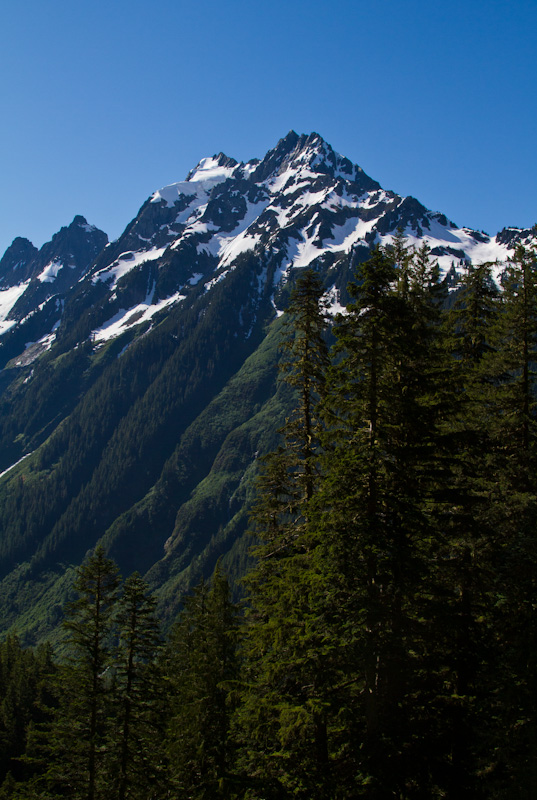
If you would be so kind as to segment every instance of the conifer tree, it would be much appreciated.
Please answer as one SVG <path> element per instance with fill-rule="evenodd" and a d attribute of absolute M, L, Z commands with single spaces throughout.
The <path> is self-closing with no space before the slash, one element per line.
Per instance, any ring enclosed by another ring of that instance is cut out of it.
<path fill-rule="evenodd" d="M 497 319 L 499 307 L 499 292 L 492 276 L 493 263 L 487 262 L 476 266 L 468 263 L 452 311 L 449 316 L 449 323 L 452 331 L 450 343 L 451 352 L 456 356 L 457 360 L 465 369 L 475 367 L 480 364 L 484 356 L 492 350 L 491 332 Z"/>
<path fill-rule="evenodd" d="M 113 614 L 116 606 L 119 578 L 117 565 L 106 557 L 103 547 L 99 545 L 85 563 L 79 568 L 74 587 L 79 596 L 68 608 L 64 626 L 68 634 L 68 659 L 60 667 L 57 687 L 58 707 L 46 735 L 45 752 L 49 767 L 45 777 L 50 791 L 69 796 L 73 800 L 100 800 L 108 795 L 104 784 L 104 760 L 109 723 L 109 695 L 113 650 Z"/>
<path fill-rule="evenodd" d="M 410 286 L 410 281 L 411 265 L 414 257 L 415 251 L 414 247 L 408 245 L 403 229 L 399 227 L 396 232 L 391 243 L 387 245 L 384 249 L 385 254 L 396 268 L 398 292 L 402 297 L 407 297 Z"/>
<path fill-rule="evenodd" d="M 320 422 L 316 408 L 323 389 L 328 359 L 325 337 L 326 323 L 322 301 L 322 285 L 313 270 L 306 270 L 298 279 L 288 308 L 281 368 L 282 379 L 296 390 L 295 409 L 282 430 L 284 444 L 266 460 L 266 470 L 259 483 L 260 496 L 253 513 L 253 530 L 260 543 L 255 549 L 257 564 L 247 579 L 251 608 L 246 628 L 245 671 L 246 690 L 243 694 L 239 725 L 244 744 L 243 766 L 250 776 L 255 797 L 256 780 L 266 793 L 289 792 L 298 796 L 326 797 L 330 791 L 330 767 L 328 750 L 329 704 L 326 693 L 329 681 L 328 652 L 324 644 L 324 568 L 319 559 L 318 539 L 309 522 L 309 508 L 319 482 L 319 440 Z"/>
<path fill-rule="evenodd" d="M 454 304 L 444 320 L 447 378 L 451 388 L 437 439 L 441 467 L 431 509 L 431 513 L 438 531 L 436 557 L 433 563 L 434 589 L 433 605 L 434 615 L 431 637 L 435 644 L 433 652 L 436 686 L 431 708 L 435 721 L 438 745 L 435 757 L 435 774 L 447 798 L 473 798 L 479 795 L 486 758 L 481 717 L 487 706 L 487 663 L 492 663 L 494 650 L 491 632 L 491 593 L 490 578 L 493 532 L 488 520 L 488 499 L 490 487 L 486 463 L 489 431 L 484 421 L 484 395 L 488 390 L 489 380 L 484 365 L 485 356 L 491 351 L 492 330 L 498 313 L 498 292 L 491 275 L 492 264 L 474 266 L 468 264 Z"/>
<path fill-rule="evenodd" d="M 536 397 L 537 329 L 537 257 L 534 251 L 518 246 L 502 277 L 502 309 L 493 336 L 494 351 L 486 356 L 486 362 L 491 378 L 485 409 L 490 442 L 487 470 L 490 477 L 490 519 L 496 530 L 494 572 L 496 615 L 494 619 L 498 668 L 495 675 L 497 705 L 494 712 L 499 724 L 495 731 L 496 739 L 507 732 L 496 752 L 495 769 L 491 773 L 497 777 L 499 797 L 509 784 L 516 786 L 519 797 L 529 798 L 537 793 L 537 713 L 535 676 L 536 672 L 537 630 L 535 623 L 534 603 L 537 589 L 537 550 L 535 532 L 537 521 L 537 401 Z"/>
<path fill-rule="evenodd" d="M 328 350 L 325 338 L 327 323 L 322 302 L 323 288 L 318 275 L 311 269 L 307 269 L 297 280 L 286 313 L 286 328 L 281 346 L 282 356 L 279 367 L 282 379 L 297 391 L 297 403 L 294 411 L 283 429 L 287 450 L 293 451 L 295 480 L 300 488 L 305 504 L 312 499 L 316 477 L 316 443 L 319 437 L 319 420 L 315 410 L 323 388 L 328 361 Z"/>
<path fill-rule="evenodd" d="M 109 797 L 124 800 L 138 798 L 145 800 L 155 795 L 161 776 L 162 754 L 158 752 L 164 729 L 162 721 L 164 709 L 157 664 L 160 641 L 155 609 L 156 599 L 148 594 L 148 587 L 138 573 L 134 573 L 125 582 L 118 605 L 117 622 L 119 630 L 119 643 L 114 658 L 114 678 L 110 709 L 113 722 L 109 735 L 107 763 L 107 772 L 110 789 Z"/>
<path fill-rule="evenodd" d="M 349 709 L 350 740 L 340 774 L 347 774 L 349 792 L 354 780 L 367 798 L 430 796 L 428 753 L 421 739 L 426 722 L 429 685 L 425 682 L 431 583 L 429 564 L 435 533 L 427 508 L 434 487 L 437 419 L 442 407 L 434 388 L 440 358 L 437 289 L 437 269 L 426 248 L 406 264 L 407 275 L 401 280 L 391 253 L 377 247 L 357 271 L 355 283 L 348 286 L 353 302 L 336 328 L 337 341 L 324 404 L 328 432 L 324 465 L 325 475 L 318 500 L 318 520 L 324 535 L 325 559 L 333 569 L 332 591 L 333 623 L 346 657 L 347 683 L 341 685 L 340 704 Z"/>
<path fill-rule="evenodd" d="M 231 735 L 231 719 L 238 676 L 238 626 L 237 607 L 232 603 L 228 582 L 217 566 L 210 586 L 203 580 L 185 600 L 184 608 L 170 638 L 166 656 L 167 681 L 169 694 L 170 712 L 166 741 L 169 763 L 169 777 L 172 790 L 182 796 L 203 800 L 228 796 L 233 786 L 234 747 Z"/>
<path fill-rule="evenodd" d="M 41 645 L 34 650 L 30 648 L 23 648 L 15 634 L 9 634 L 4 642 L 0 643 L 0 786 L 8 772 L 11 776 L 9 784 L 29 776 L 31 769 L 24 756 L 33 726 L 43 721 L 47 717 L 44 707 L 55 670 L 50 644 Z"/>

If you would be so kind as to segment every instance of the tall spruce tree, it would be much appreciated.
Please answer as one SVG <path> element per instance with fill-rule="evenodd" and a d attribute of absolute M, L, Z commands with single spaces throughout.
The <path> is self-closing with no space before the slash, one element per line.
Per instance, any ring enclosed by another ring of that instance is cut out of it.
<path fill-rule="evenodd" d="M 348 742 L 339 774 L 347 781 L 343 796 L 386 797 L 430 797 L 432 784 L 427 736 L 427 707 L 431 689 L 428 683 L 428 638 L 432 611 L 430 566 L 435 532 L 428 510 L 436 471 L 436 433 L 441 404 L 435 386 L 441 350 L 439 344 L 437 269 L 426 248 L 411 260 L 404 257 L 405 274 L 402 280 L 392 253 L 377 247 L 357 271 L 355 283 L 348 286 L 353 302 L 335 330 L 337 339 L 324 405 L 327 428 L 325 474 L 318 498 L 318 519 L 327 563 L 332 567 L 331 602 L 336 639 L 344 643 L 346 681 L 340 688 L 340 706 L 349 709 Z"/>
<path fill-rule="evenodd" d="M 490 714 L 488 665 L 495 660 L 491 621 L 492 596 L 490 582 L 494 535 L 489 512 L 490 482 L 487 465 L 489 430 L 485 421 L 485 397 L 491 382 L 485 368 L 485 357 L 492 352 L 492 333 L 499 308 L 498 291 L 492 277 L 492 264 L 472 265 L 468 263 L 454 303 L 444 321 L 444 344 L 447 356 L 447 375 L 451 389 L 439 432 L 438 445 L 441 468 L 431 510 L 438 532 L 436 558 L 434 562 L 434 623 L 432 637 L 436 644 L 434 669 L 438 682 L 431 709 L 436 725 L 439 746 L 435 758 L 435 775 L 447 798 L 476 798 L 482 796 L 487 759 L 482 715 Z"/>
<path fill-rule="evenodd" d="M 251 606 L 246 629 L 245 664 L 245 684 L 240 715 L 240 726 L 243 739 L 243 766 L 251 780 L 250 797 L 269 796 L 328 797 L 333 790 L 330 755 L 329 729 L 333 723 L 330 719 L 329 676 L 330 652 L 326 644 L 324 603 L 326 574 L 319 556 L 319 543 L 309 523 L 309 509 L 319 482 L 319 437 L 320 423 L 316 408 L 323 389 L 328 359 L 325 331 L 327 326 L 322 300 L 323 287 L 311 268 L 298 277 L 287 312 L 288 322 L 281 366 L 282 379 L 295 389 L 296 407 L 282 430 L 284 444 L 266 461 L 266 470 L 259 483 L 260 497 L 253 513 L 253 530 L 260 543 L 255 549 L 256 565 L 247 580 Z"/>
<path fill-rule="evenodd" d="M 487 470 L 491 479 L 490 498 L 490 518 L 497 531 L 494 570 L 494 590 L 496 614 L 494 621 L 497 655 L 495 720 L 499 722 L 494 728 L 496 747 L 491 773 L 496 779 L 494 796 L 504 796 L 508 786 L 516 787 L 517 797 L 529 798 L 537 794 L 537 729 L 536 676 L 537 629 L 535 623 L 535 598 L 537 590 L 537 549 L 535 533 L 537 522 L 537 416 L 536 382 L 537 344 L 537 259 L 535 251 L 518 246 L 502 277 L 502 309 L 493 336 L 494 351 L 487 355 L 486 363 L 491 379 L 484 406 L 490 441 Z"/>
<path fill-rule="evenodd" d="M 211 585 L 203 581 L 197 585 L 191 595 L 185 598 L 183 610 L 169 640 L 166 656 L 167 683 L 170 709 L 166 741 L 169 764 L 170 792 L 198 800 L 211 800 L 215 798 L 233 796 L 236 779 L 233 772 L 235 751 L 231 731 L 231 716 L 235 701 L 238 672 L 238 611 L 231 598 L 228 582 L 217 565 Z"/>
<path fill-rule="evenodd" d="M 164 703 L 162 694 L 161 679 L 157 666 L 160 642 L 158 622 L 155 609 L 156 599 L 148 594 L 148 587 L 138 573 L 134 573 L 125 582 L 118 605 L 117 622 L 119 633 L 119 642 L 114 658 L 114 674 L 110 711 L 113 720 L 109 732 L 107 757 L 108 797 L 120 800 L 148 799 L 159 797 L 162 790 L 163 753 L 159 749 L 164 733 Z"/>
<path fill-rule="evenodd" d="M 60 667 L 57 687 L 58 705 L 46 735 L 45 749 L 49 766 L 45 778 L 51 795 L 69 796 L 73 800 L 98 800 L 108 796 L 104 769 L 107 738 L 109 727 L 109 696 L 113 651 L 113 616 L 116 606 L 119 582 L 118 569 L 114 562 L 107 558 L 101 545 L 94 552 L 80 568 L 74 586 L 79 597 L 68 606 L 64 626 L 68 634 L 68 657 Z"/>

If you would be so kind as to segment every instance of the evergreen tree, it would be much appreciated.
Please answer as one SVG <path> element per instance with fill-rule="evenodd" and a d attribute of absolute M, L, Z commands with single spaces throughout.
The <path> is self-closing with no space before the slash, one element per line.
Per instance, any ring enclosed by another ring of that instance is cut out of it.
<path fill-rule="evenodd" d="M 133 573 L 125 582 L 118 606 L 117 623 L 119 630 L 119 643 L 114 659 L 115 674 L 111 702 L 113 724 L 109 736 L 107 771 L 111 797 L 121 800 L 156 797 L 162 766 L 162 754 L 158 753 L 164 727 L 162 721 L 164 710 L 160 679 L 156 664 L 160 642 L 155 608 L 156 600 L 147 594 L 149 588 L 137 573 Z"/>
<path fill-rule="evenodd" d="M 450 346 L 451 351 L 466 372 L 466 379 L 471 376 L 471 369 L 479 365 L 484 356 L 492 350 L 491 336 L 492 328 L 497 319 L 499 308 L 499 292 L 492 276 L 492 264 L 488 262 L 478 265 L 466 264 L 466 270 L 449 318 L 452 335 Z"/>
<path fill-rule="evenodd" d="M 487 699 L 489 687 L 486 665 L 494 661 L 494 647 L 491 632 L 491 594 L 490 575 L 494 534 L 488 511 L 490 487 L 486 461 L 489 444 L 489 432 L 484 420 L 484 393 L 488 392 L 489 380 L 484 365 L 485 356 L 491 352 L 492 331 L 498 312 L 498 292 L 491 275 L 491 264 L 476 266 L 468 264 L 454 304 L 444 321 L 447 376 L 451 389 L 443 418 L 440 423 L 437 445 L 441 465 L 431 511 L 438 532 L 435 560 L 433 564 L 434 588 L 433 602 L 434 618 L 430 636 L 435 643 L 434 652 L 435 696 L 431 704 L 438 740 L 434 770 L 436 778 L 448 798 L 475 798 L 481 796 L 486 758 L 486 746 L 483 735 L 482 715 L 492 712 Z"/>
<path fill-rule="evenodd" d="M 502 796 L 508 786 L 517 786 L 517 796 L 528 798 L 535 796 L 537 789 L 537 711 L 535 682 L 537 642 L 534 607 L 536 593 L 537 555 L 535 532 L 537 521 L 536 445 L 537 423 L 536 379 L 537 345 L 537 261 L 535 252 L 518 245 L 502 277 L 502 307 L 493 336 L 494 349 L 485 359 L 491 379 L 484 409 L 490 440 L 487 470 L 490 480 L 489 518 L 496 529 L 494 571 L 496 655 L 498 667 L 495 674 L 497 704 L 494 709 L 496 750 L 492 775 L 496 777 L 497 796 Z"/>
<path fill-rule="evenodd" d="M 325 337 L 326 323 L 322 301 L 322 285 L 313 270 L 306 270 L 298 279 L 288 308 L 281 368 L 282 379 L 296 390 L 296 406 L 283 429 L 284 445 L 267 459 L 265 472 L 259 481 L 260 496 L 252 515 L 253 532 L 261 543 L 254 549 L 258 563 L 247 579 L 251 605 L 246 632 L 245 661 L 245 683 L 239 725 L 243 739 L 243 766 L 250 776 L 252 796 L 257 796 L 258 786 L 265 792 L 277 795 L 287 792 L 300 796 L 328 797 L 331 776 L 328 749 L 328 652 L 324 644 L 323 588 L 324 574 L 317 541 L 308 522 L 310 505 L 319 482 L 319 443 L 320 421 L 315 408 L 323 389 L 328 359 Z"/>
<path fill-rule="evenodd" d="M 26 778 L 30 768 L 23 758 L 32 727 L 45 719 L 46 714 L 44 707 L 48 699 L 48 692 L 55 670 L 50 645 L 42 645 L 34 650 L 30 648 L 22 648 L 17 635 L 11 634 L 0 645 L 0 786 L 7 773 L 11 775 L 9 783 Z"/>
<path fill-rule="evenodd" d="M 203 800 L 229 796 L 234 782 L 233 774 L 234 748 L 230 730 L 238 668 L 237 651 L 238 623 L 237 608 L 231 601 L 228 582 L 217 566 L 210 586 L 203 580 L 185 600 L 184 608 L 170 638 L 167 650 L 166 663 L 170 710 L 166 741 L 169 763 L 169 777 L 172 789 L 182 796 Z"/>
<path fill-rule="evenodd" d="M 283 429 L 287 451 L 293 451 L 295 480 L 306 503 L 312 499 L 316 478 L 316 445 L 319 435 L 319 420 L 316 414 L 316 407 L 323 388 L 328 361 L 328 349 L 325 339 L 327 324 L 322 301 L 323 287 L 317 274 L 311 269 L 307 269 L 297 280 L 286 313 L 286 327 L 281 347 L 282 357 L 279 365 L 282 379 L 297 391 L 296 408 Z"/>
<path fill-rule="evenodd" d="M 408 245 L 403 229 L 399 227 L 396 232 L 391 243 L 384 248 L 385 254 L 396 268 L 397 274 L 397 281 L 398 291 L 402 297 L 407 297 L 410 287 L 410 281 L 411 267 L 415 252 L 414 248 Z"/>
<path fill-rule="evenodd" d="M 425 734 L 429 695 L 427 643 L 432 612 L 430 604 L 431 582 L 430 568 L 435 532 L 428 510 L 438 468 L 436 452 L 437 421 L 442 409 L 441 394 L 434 389 L 442 361 L 439 343 L 437 269 L 426 248 L 405 264 L 406 276 L 402 281 L 391 253 L 377 247 L 357 270 L 356 282 L 348 287 L 354 301 L 336 328 L 337 342 L 324 405 L 328 431 L 324 464 L 325 476 L 318 499 L 318 523 L 323 532 L 324 558 L 333 571 L 331 586 L 334 634 L 346 659 L 344 671 L 348 680 L 340 685 L 340 706 L 349 710 L 348 744 L 340 774 L 347 776 L 346 796 L 382 797 L 430 797 L 431 787 L 429 752 Z"/>
<path fill-rule="evenodd" d="M 116 606 L 119 578 L 117 566 L 106 557 L 103 547 L 99 546 L 80 568 L 74 586 L 79 597 L 68 606 L 64 626 L 68 634 L 68 658 L 59 668 L 57 687 L 58 706 L 45 737 L 44 756 L 49 765 L 46 775 L 46 782 L 52 794 L 66 795 L 73 800 L 98 800 L 108 795 L 104 782 L 104 761 L 109 724 L 109 696 L 113 650 L 113 615 Z"/>

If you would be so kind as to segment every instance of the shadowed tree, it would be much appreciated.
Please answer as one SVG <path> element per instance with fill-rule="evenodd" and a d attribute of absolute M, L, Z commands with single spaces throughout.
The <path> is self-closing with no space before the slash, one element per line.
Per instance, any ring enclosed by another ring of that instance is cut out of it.
<path fill-rule="evenodd" d="M 59 704 L 47 734 L 50 765 L 46 777 L 49 789 L 68 796 L 74 800 L 97 800 L 108 795 L 104 782 L 104 764 L 109 723 L 109 693 L 113 655 L 113 618 L 118 596 L 119 576 L 116 564 L 107 558 L 102 547 L 98 546 L 95 551 L 79 569 L 74 587 L 79 597 L 67 607 L 64 627 L 68 634 L 68 658 L 60 667 L 57 691 Z"/>
<path fill-rule="evenodd" d="M 169 777 L 172 789 L 181 796 L 204 800 L 228 796 L 233 785 L 234 747 L 230 730 L 236 681 L 238 677 L 237 645 L 238 629 L 237 607 L 232 603 L 228 583 L 217 565 L 211 585 L 202 581 L 184 601 L 184 608 L 171 635 L 166 654 L 166 664 L 170 711 L 166 741 L 169 764 Z"/>
<path fill-rule="evenodd" d="M 119 641 L 114 661 L 115 673 L 111 703 L 113 722 L 109 737 L 107 770 L 111 789 L 110 796 L 122 800 L 154 797 L 161 779 L 163 755 L 159 750 L 164 731 L 164 701 L 161 683 L 162 678 L 157 668 L 157 660 L 160 646 L 159 627 L 155 611 L 156 599 L 148 595 L 148 587 L 138 573 L 134 573 L 125 582 L 118 605 L 117 622 L 119 630 Z"/>

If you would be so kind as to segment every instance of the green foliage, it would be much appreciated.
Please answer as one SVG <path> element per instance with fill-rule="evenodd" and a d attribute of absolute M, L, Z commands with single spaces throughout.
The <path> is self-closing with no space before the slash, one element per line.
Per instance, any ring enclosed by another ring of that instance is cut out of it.
<path fill-rule="evenodd" d="M 307 426 L 284 427 L 285 444 L 267 460 L 254 513 L 258 563 L 247 578 L 252 600 L 245 648 L 245 689 L 238 719 L 242 738 L 241 761 L 250 781 L 247 796 L 452 798 L 503 797 L 510 779 L 530 798 L 535 778 L 531 756 L 536 722 L 532 696 L 534 624 L 530 617 L 535 575 L 533 435 L 535 414 L 533 375 L 533 256 L 519 252 L 510 270 L 500 307 L 487 265 L 468 272 L 461 294 L 444 326 L 441 322 L 442 286 L 426 245 L 413 253 L 400 237 L 389 250 L 376 249 L 357 271 L 347 315 L 338 321 L 332 362 L 316 413 L 326 426 L 315 448 L 315 488 L 305 493 L 303 450 L 295 445 Z M 300 393 L 307 373 L 294 371 L 303 354 L 289 341 L 291 373 Z M 513 747 L 503 740 L 501 728 L 512 730 Z M 303 420 L 305 404 L 296 403 L 295 419 Z"/>
<path fill-rule="evenodd" d="M 378 248 L 357 270 L 355 284 L 348 288 L 354 301 L 336 328 L 336 360 L 329 374 L 323 408 L 328 430 L 325 442 L 324 476 L 316 502 L 315 523 L 322 533 L 324 560 L 331 565 L 330 598 L 335 646 L 339 644 L 342 674 L 348 676 L 339 689 L 339 703 L 353 723 L 354 738 L 347 746 L 339 768 L 351 783 L 360 775 L 365 797 L 404 795 L 415 781 L 430 792 L 424 755 L 415 738 L 423 719 L 428 698 L 420 689 L 425 669 L 427 627 L 429 622 L 430 567 L 436 536 L 427 512 L 437 471 L 435 433 L 441 400 L 435 269 L 424 248 L 414 258 L 398 244 L 398 258 L 405 266 L 401 275 L 392 255 Z"/>
<path fill-rule="evenodd" d="M 255 552 L 258 561 L 247 582 L 251 604 L 245 651 L 245 691 L 239 719 L 239 728 L 243 743 L 242 758 L 243 769 L 249 775 L 254 793 L 256 782 L 277 794 L 285 792 L 298 796 L 327 797 L 330 781 L 327 745 L 327 729 L 330 704 L 327 693 L 332 675 L 330 668 L 330 645 L 325 647 L 324 596 L 326 591 L 324 566 L 319 559 L 319 542 L 307 527 L 308 509 L 319 481 L 318 471 L 320 422 L 315 412 L 317 402 L 323 391 L 325 373 L 328 363 L 327 349 L 323 335 L 326 325 L 321 304 L 322 286 L 314 273 L 309 269 L 298 280 L 288 308 L 287 338 L 283 342 L 282 378 L 297 390 L 297 407 L 282 428 L 286 445 L 270 456 L 258 484 L 260 496 L 253 510 L 254 533 L 261 541 Z"/>
<path fill-rule="evenodd" d="M 108 734 L 106 766 L 108 796 L 123 800 L 148 797 L 151 791 L 155 792 L 162 779 L 160 744 L 163 732 L 164 699 L 162 695 L 161 677 L 157 665 L 160 642 L 158 623 L 155 611 L 156 599 L 147 594 L 147 585 L 137 573 L 133 573 L 124 583 L 116 620 L 119 631 L 119 642 L 114 655 L 114 676 L 111 701 L 112 724 Z"/>
<path fill-rule="evenodd" d="M 236 282 L 237 299 L 215 286 L 225 304 L 197 320 L 192 309 L 158 325 L 160 339 L 137 342 L 146 373 L 127 352 L 116 363 L 85 354 L 102 377 L 89 394 L 40 451 L 5 476 L 0 515 L 8 525 L 3 543 L 7 560 L 32 552 L 31 542 L 60 514 L 38 556 L 9 573 L 2 583 L 3 603 L 21 603 L 23 624 L 43 625 L 43 614 L 59 614 L 73 579 L 41 570 L 63 542 L 72 541 L 73 553 L 86 546 L 79 533 L 107 529 L 102 541 L 129 566 L 152 560 L 166 540 L 166 552 L 145 578 L 160 589 L 158 610 L 171 621 L 183 590 L 194 584 L 161 655 L 155 600 L 137 572 L 120 588 L 116 565 L 98 547 L 75 573 L 77 600 L 68 607 L 62 661 L 55 665 L 49 647 L 26 651 L 12 634 L 0 646 L 0 797 L 159 800 L 175 797 L 406 800 L 498 800 L 513 796 L 533 800 L 537 792 L 536 624 L 537 524 L 536 446 L 537 276 L 535 252 L 519 247 L 505 272 L 501 294 L 493 284 L 490 264 L 466 269 L 458 295 L 448 303 L 428 246 L 413 250 L 399 234 L 389 248 L 374 248 L 349 285 L 347 313 L 334 321 L 335 347 L 327 354 L 323 288 L 314 271 L 304 270 L 289 293 L 289 313 L 274 323 L 260 348 L 245 335 L 242 355 L 224 367 L 232 307 L 257 287 Z M 246 613 L 240 616 L 222 565 L 239 573 L 248 564 Z M 153 408 L 161 410 L 171 438 L 154 457 L 150 448 L 161 440 L 160 421 L 149 419 Z M 246 510 L 255 488 L 252 554 L 247 553 Z M 18 551 L 9 537 L 28 513 L 28 537 Z M 125 508 L 112 496 L 134 479 Z M 99 465 L 86 463 L 82 447 L 86 435 Z M 275 382 L 277 342 L 282 335 L 280 382 Z M 95 498 L 101 490 L 114 507 L 105 512 Z M 185 350 L 178 353 L 171 333 L 184 337 Z M 111 416 L 110 429 L 98 426 L 103 410 Z M 62 359 L 56 352 L 48 367 L 62 371 Z M 108 487 L 114 457 L 122 466 Z M 275 446 L 275 419 L 282 427 L 280 444 Z M 258 343 L 265 333 L 249 318 Z M 147 475 L 133 478 L 148 457 Z M 117 387 L 125 388 L 124 408 Z M 91 515 L 86 529 L 81 512 Z"/>
<path fill-rule="evenodd" d="M 114 541 L 111 551 L 126 573 L 136 569 L 143 573 L 162 556 L 164 545 L 173 533 L 175 512 L 206 475 L 227 434 L 259 411 L 274 385 L 275 363 L 266 364 L 266 353 L 261 355 L 259 373 L 246 368 L 241 378 L 243 407 L 234 401 L 225 405 L 223 394 L 215 409 L 218 413 L 198 444 L 191 434 L 199 434 L 204 425 L 194 423 L 214 399 L 218 398 L 265 336 L 264 324 L 275 315 L 269 296 L 259 298 L 258 263 L 245 259 L 226 284 L 212 289 L 213 302 L 207 306 L 206 299 L 194 296 L 176 308 L 146 337 L 139 338 L 118 358 L 112 347 L 101 362 L 91 343 L 75 350 L 78 360 L 71 376 L 88 388 L 81 399 L 75 391 L 69 411 L 61 403 L 55 416 L 50 410 L 48 433 L 53 432 L 17 475 L 8 473 L 0 488 L 0 510 L 2 571 L 8 582 L 0 593 L 2 618 L 9 621 L 32 606 L 20 593 L 18 582 L 10 580 L 19 563 L 31 565 L 25 583 L 33 582 L 34 594 L 40 593 L 46 580 L 48 589 L 61 573 L 58 562 L 78 565 L 109 527 Z M 146 520 L 155 535 L 143 536 L 144 524 L 124 526 L 123 514 L 129 523 L 138 522 L 137 503 L 143 503 L 158 482 L 154 507 L 149 499 Z M 60 364 L 72 357 L 68 352 L 58 355 L 65 342 L 50 351 L 49 361 Z M 14 419 L 23 420 L 23 392 L 12 399 Z M 37 369 L 30 385 L 36 399 L 46 377 Z M 175 447 L 179 447 L 178 474 L 173 475 Z M 171 474 L 173 484 L 181 489 L 175 506 L 173 486 L 168 482 Z M 6 433 L 7 445 L 18 432 L 11 428 Z M 231 395 L 242 395 L 235 382 Z M 136 547 L 132 547 L 131 532 L 136 531 Z M 240 312 L 253 304 L 257 312 Z M 54 367 L 48 362 L 47 373 L 54 374 Z"/>
<path fill-rule="evenodd" d="M 0 646 L 0 757 L 0 786 L 7 775 L 11 775 L 10 781 L 19 780 L 27 776 L 27 771 L 20 759 L 25 753 L 28 740 L 28 731 L 31 726 L 43 721 L 45 717 L 44 707 L 47 702 L 49 684 L 55 671 L 50 647 L 44 645 L 34 651 L 22 648 L 17 637 L 11 633 Z"/>
<path fill-rule="evenodd" d="M 185 598 L 185 606 L 172 633 L 167 651 L 166 667 L 170 696 L 170 714 L 166 739 L 169 761 L 169 778 L 174 791 L 182 795 L 202 800 L 229 796 L 236 781 L 233 774 L 234 758 L 234 745 L 231 735 L 231 716 L 236 702 L 238 670 L 237 646 L 238 638 L 237 608 L 231 601 L 228 583 L 217 566 L 211 586 L 203 581 L 195 588 L 193 594 Z"/>
<path fill-rule="evenodd" d="M 65 627 L 69 635 L 69 661 L 60 668 L 58 690 L 59 705 L 48 733 L 50 764 L 47 774 L 47 783 L 53 792 L 68 792 L 71 797 L 92 800 L 102 797 L 104 772 L 104 747 L 108 732 L 107 705 L 112 657 L 113 614 L 118 596 L 119 577 L 116 565 L 106 558 L 103 548 L 98 547 L 95 552 L 79 570 L 75 586 L 78 596 L 68 609 Z"/>

